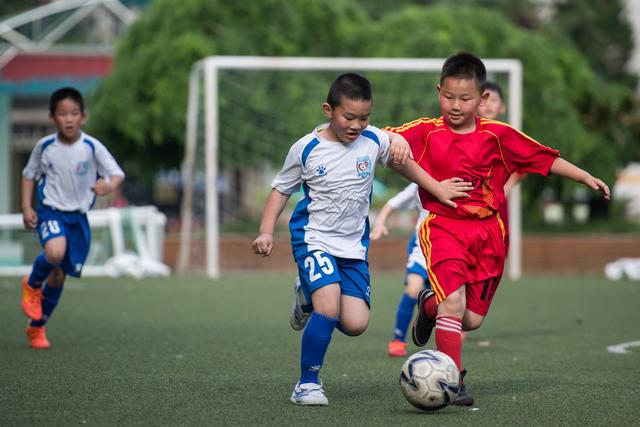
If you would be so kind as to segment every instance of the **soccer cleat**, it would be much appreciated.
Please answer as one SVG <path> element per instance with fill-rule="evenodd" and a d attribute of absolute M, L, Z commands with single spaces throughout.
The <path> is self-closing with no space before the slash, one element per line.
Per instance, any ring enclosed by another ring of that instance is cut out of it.
<path fill-rule="evenodd" d="M 407 356 L 407 343 L 397 339 L 395 339 L 389 342 L 387 352 L 390 357 L 402 357 Z"/>
<path fill-rule="evenodd" d="M 467 372 L 466 369 L 463 369 L 460 374 L 460 383 L 461 383 L 459 391 L 456 397 L 451 404 L 463 406 L 469 406 L 473 405 L 474 401 L 473 397 L 466 391 L 465 383 L 464 385 L 463 380 Z"/>
<path fill-rule="evenodd" d="M 324 393 L 322 386 L 322 384 L 310 383 L 305 383 L 301 384 L 298 382 L 295 387 L 290 399 L 291 402 L 297 405 L 305 405 L 309 406 L 313 405 L 324 406 L 328 405 L 328 400 Z"/>
<path fill-rule="evenodd" d="M 306 304 L 306 299 L 304 295 L 300 281 L 300 280 L 297 276 L 294 286 L 295 296 L 296 294 L 295 300 L 291 308 L 290 320 L 290 324 L 293 329 L 297 331 L 304 329 L 310 317 L 311 313 L 307 313 L 303 311 L 302 306 Z"/>
<path fill-rule="evenodd" d="M 435 322 L 435 318 L 429 318 L 425 312 L 424 307 L 425 301 L 430 298 L 435 298 L 434 292 L 430 289 L 424 289 L 419 292 L 417 305 L 418 307 L 417 313 L 412 326 L 412 338 L 415 345 L 421 347 L 426 345 L 431 335 Z"/>
<path fill-rule="evenodd" d="M 26 275 L 22 280 L 22 300 L 21 304 L 24 314 L 32 320 L 40 320 L 42 317 L 42 288 L 33 288 L 28 283 L 28 278 Z"/>
<path fill-rule="evenodd" d="M 28 326 L 26 329 L 26 333 L 30 343 L 31 348 L 38 349 L 47 349 L 50 347 L 50 343 L 47 339 L 45 333 L 45 326 L 38 327 L 32 326 Z"/>

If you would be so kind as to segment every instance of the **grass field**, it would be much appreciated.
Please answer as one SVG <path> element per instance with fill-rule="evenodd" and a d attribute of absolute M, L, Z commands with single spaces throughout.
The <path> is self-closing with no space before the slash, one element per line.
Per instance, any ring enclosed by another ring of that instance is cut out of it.
<path fill-rule="evenodd" d="M 19 308 L 20 293 L 17 279 L 0 278 L 0 426 L 53 425 L 368 425 L 509 426 L 524 425 L 640 425 L 640 347 L 631 348 L 629 354 L 609 354 L 606 346 L 640 340 L 640 284 L 626 281 L 614 283 L 595 278 L 538 277 L 502 283 L 489 316 L 481 329 L 470 334 L 463 351 L 463 363 L 468 370 L 467 385 L 477 402 L 473 408 L 450 407 L 432 414 L 417 411 L 404 400 L 398 386 L 398 373 L 403 360 L 387 358 L 385 351 L 401 289 L 399 274 L 373 274 L 373 308 L 369 330 L 361 337 L 347 338 L 336 331 L 321 373 L 331 406 L 320 408 L 295 407 L 287 401 L 298 374 L 300 333 L 289 329 L 288 316 L 292 296 L 291 275 L 259 274 L 230 275 L 215 283 L 202 278 L 175 278 L 159 280 L 105 279 L 70 280 L 47 330 L 53 348 L 47 351 L 29 350 L 24 333 L 26 321 Z"/>

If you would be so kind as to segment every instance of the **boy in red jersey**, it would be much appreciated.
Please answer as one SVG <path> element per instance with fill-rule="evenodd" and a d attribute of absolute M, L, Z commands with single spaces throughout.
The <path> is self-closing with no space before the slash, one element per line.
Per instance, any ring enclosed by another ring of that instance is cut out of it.
<path fill-rule="evenodd" d="M 418 119 L 402 126 L 385 128 L 391 132 L 392 140 L 404 137 L 409 143 L 416 162 L 438 181 L 454 176 L 470 181 L 474 186 L 468 198 L 458 199 L 456 208 L 445 206 L 421 187 L 420 194 L 422 206 L 431 212 L 421 226 L 419 235 L 432 288 L 421 291 L 418 301 L 419 310 L 412 329 L 413 342 L 420 347 L 426 344 L 435 326 L 436 348 L 451 356 L 464 376 L 461 363 L 462 330 L 473 330 L 479 327 L 487 314 L 504 268 L 505 252 L 505 228 L 499 213 L 505 201 L 504 186 L 512 173 L 556 174 L 574 180 L 602 193 L 609 200 L 609 189 L 605 183 L 560 157 L 558 151 L 542 145 L 507 124 L 475 116 L 478 109 L 486 103 L 489 93 L 485 90 L 486 70 L 481 60 L 473 54 L 462 52 L 449 57 L 443 65 L 440 82 L 437 88 L 442 117 L 435 119 Z M 473 405 L 473 400 L 463 384 L 454 404 Z"/>

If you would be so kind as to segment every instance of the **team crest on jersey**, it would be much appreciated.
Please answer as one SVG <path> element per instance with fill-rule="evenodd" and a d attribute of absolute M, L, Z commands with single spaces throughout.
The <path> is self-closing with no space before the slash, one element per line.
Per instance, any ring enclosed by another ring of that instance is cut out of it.
<path fill-rule="evenodd" d="M 323 165 L 321 165 L 316 168 L 317 176 L 321 177 L 326 175 L 327 174 L 326 169 L 327 168 Z"/>
<path fill-rule="evenodd" d="M 359 178 L 365 178 L 369 176 L 371 172 L 371 162 L 369 156 L 362 156 L 364 157 L 359 157 L 357 158 L 356 167 L 357 173 Z"/>
<path fill-rule="evenodd" d="M 89 162 L 87 161 L 81 161 L 77 164 L 76 171 L 76 175 L 80 176 L 84 176 L 88 172 L 89 168 Z"/>

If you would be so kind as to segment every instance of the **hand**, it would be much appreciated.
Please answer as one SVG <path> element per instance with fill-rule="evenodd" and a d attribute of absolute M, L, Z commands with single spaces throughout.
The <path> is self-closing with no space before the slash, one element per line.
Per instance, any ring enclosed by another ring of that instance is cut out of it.
<path fill-rule="evenodd" d="M 408 159 L 414 159 L 409 145 L 405 138 L 401 135 L 391 132 L 386 132 L 390 139 L 391 144 L 390 147 L 390 158 L 394 163 L 401 164 L 405 164 Z"/>
<path fill-rule="evenodd" d="M 610 200 L 610 191 L 608 186 L 601 180 L 590 175 L 583 181 L 586 186 L 598 191 L 602 192 L 606 200 Z"/>
<path fill-rule="evenodd" d="M 35 211 L 30 207 L 26 208 L 23 208 L 23 223 L 26 229 L 32 230 L 36 228 L 37 222 L 37 215 Z"/>
<path fill-rule="evenodd" d="M 273 235 L 269 233 L 262 233 L 253 241 L 252 245 L 254 253 L 265 257 L 270 255 L 272 251 L 273 247 Z"/>
<path fill-rule="evenodd" d="M 96 181 L 96 182 L 94 186 L 91 187 L 91 190 L 95 192 L 98 196 L 103 196 L 108 194 L 113 190 L 110 184 L 107 183 L 104 179 L 100 178 Z"/>
<path fill-rule="evenodd" d="M 452 200 L 452 199 L 464 197 L 469 197 L 468 191 L 473 190 L 473 185 L 472 183 L 461 178 L 454 177 L 446 180 L 444 180 L 439 183 L 441 191 L 436 197 L 439 201 L 449 207 L 455 208 L 458 206 Z"/>
<path fill-rule="evenodd" d="M 377 240 L 384 236 L 388 236 L 388 231 L 387 227 L 383 224 L 379 225 L 375 224 L 370 234 L 370 239 L 373 240 Z"/>

